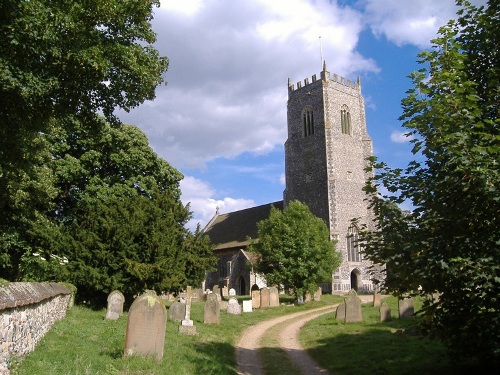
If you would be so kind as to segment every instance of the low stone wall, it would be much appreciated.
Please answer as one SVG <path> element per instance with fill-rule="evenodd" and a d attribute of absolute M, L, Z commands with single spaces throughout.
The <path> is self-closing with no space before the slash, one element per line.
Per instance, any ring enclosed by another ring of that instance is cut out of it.
<path fill-rule="evenodd" d="M 9 357 L 14 356 L 19 357 L 31 352 L 39 341 L 52 326 L 54 322 L 64 317 L 70 301 L 70 291 L 65 286 L 55 283 L 43 283 L 13 282 L 0 287 L 0 374 L 8 374 L 7 363 Z"/>

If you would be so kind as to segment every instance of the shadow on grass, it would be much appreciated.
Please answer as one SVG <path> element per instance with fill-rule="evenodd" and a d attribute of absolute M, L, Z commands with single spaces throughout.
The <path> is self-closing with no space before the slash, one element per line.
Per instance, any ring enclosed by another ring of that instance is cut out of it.
<path fill-rule="evenodd" d="M 234 361 L 234 347 L 227 343 L 220 343 L 208 342 L 206 343 L 197 343 L 193 345 L 196 354 L 186 358 L 188 360 L 192 362 L 196 374 L 212 374 L 216 375 L 223 374 L 237 374 L 237 370 Z M 228 356 L 230 357 L 228 361 Z"/>
<path fill-rule="evenodd" d="M 414 374 L 425 375 L 437 374 L 441 375 L 478 374 L 499 374 L 497 364 L 475 362 L 472 360 L 468 362 L 452 363 L 447 355 L 444 347 L 438 342 L 418 335 L 405 333 L 402 329 L 382 330 L 375 327 L 361 332 L 354 329 L 348 332 L 338 334 L 334 337 L 317 341 L 317 347 L 308 350 L 309 354 L 323 367 L 333 373 L 343 375 L 349 374 L 354 375 L 368 374 L 373 375 L 410 375 Z M 327 329 L 342 329 L 341 323 Z"/>

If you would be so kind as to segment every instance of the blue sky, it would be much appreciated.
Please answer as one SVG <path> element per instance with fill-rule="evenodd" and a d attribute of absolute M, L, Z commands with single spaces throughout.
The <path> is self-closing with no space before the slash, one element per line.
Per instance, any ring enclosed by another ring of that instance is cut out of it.
<path fill-rule="evenodd" d="M 184 0 L 162 0 L 160 8 L 155 10 L 153 26 L 158 38 L 156 48 L 171 61 L 165 77 L 169 84 L 158 87 L 155 100 L 144 104 L 128 113 L 118 113 L 122 121 L 139 126 L 148 136 L 150 144 L 159 156 L 181 171 L 185 177 L 181 184 L 183 203 L 190 203 L 194 218 L 188 225 L 192 230 L 198 222 L 203 227 L 214 214 L 217 206 L 223 213 L 281 200 L 284 187 L 284 144 L 287 132 L 286 123 L 287 81 L 297 82 L 320 72 L 322 55 L 330 72 L 354 80 L 360 76 L 366 108 L 367 128 L 373 140 L 374 154 L 393 167 L 404 167 L 412 157 L 408 141 L 402 134 L 401 122 L 397 120 L 402 112 L 400 104 L 411 84 L 407 76 L 418 68 L 417 53 L 429 47 L 439 27 L 455 16 L 457 8 L 452 0 Z"/>

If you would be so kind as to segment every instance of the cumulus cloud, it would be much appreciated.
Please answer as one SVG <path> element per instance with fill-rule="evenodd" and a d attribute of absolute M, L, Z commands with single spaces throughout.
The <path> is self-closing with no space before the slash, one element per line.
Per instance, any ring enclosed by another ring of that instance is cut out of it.
<path fill-rule="evenodd" d="M 239 210 L 255 206 L 255 201 L 247 199 L 238 199 L 227 197 L 220 199 L 213 199 L 217 192 L 205 182 L 190 176 L 186 176 L 180 181 L 180 186 L 182 193 L 181 200 L 185 205 L 190 203 L 190 209 L 193 213 L 193 218 L 187 223 L 186 227 L 192 231 L 196 229 L 198 223 L 202 229 L 206 225 L 215 214 L 218 207 L 220 213 L 225 213 Z"/>
<path fill-rule="evenodd" d="M 406 143 L 413 139 L 413 137 L 409 135 L 405 132 L 397 130 L 396 130 L 392 132 L 390 136 L 391 141 L 395 143 Z"/>
<path fill-rule="evenodd" d="M 451 19 L 456 18 L 457 7 L 454 0 L 414 0 L 410 1 L 392 0 L 362 0 L 361 2 L 364 6 L 365 18 L 367 23 L 375 35 L 384 37 L 399 46 L 407 44 L 415 45 L 421 48 L 426 48 L 430 47 L 430 40 L 436 37 L 439 27 L 446 24 Z M 481 5 L 485 3 L 485 0 L 472 0 L 473 4 Z"/>

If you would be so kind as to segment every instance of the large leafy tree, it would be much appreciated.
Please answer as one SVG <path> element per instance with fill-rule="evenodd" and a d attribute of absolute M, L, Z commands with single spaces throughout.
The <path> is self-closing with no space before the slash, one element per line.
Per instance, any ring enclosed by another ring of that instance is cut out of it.
<path fill-rule="evenodd" d="M 100 127 L 97 112 L 104 114 L 108 121 L 117 122 L 112 112 L 118 107 L 128 110 L 149 99 L 154 98 L 156 86 L 161 83 L 168 64 L 167 58 L 161 57 L 153 47 L 155 35 L 151 28 L 152 10 L 160 1 L 148 0 L 144 1 L 124 0 L 96 1 L 4 0 L 0 4 L 0 253 L 2 276 L 12 280 L 20 279 L 19 259 L 29 251 L 29 234 L 51 208 L 52 198 L 57 194 L 52 185 L 54 178 L 47 166 L 50 156 L 47 152 L 44 135 L 50 132 L 50 119 L 64 120 L 68 115 L 78 118 L 89 127 Z"/>
<path fill-rule="evenodd" d="M 182 178 L 181 174 L 153 152 L 144 133 L 135 126 L 103 124 L 100 130 L 84 127 L 78 120 L 62 127 L 55 128 L 51 135 L 52 154 L 53 160 L 50 164 L 58 178 L 56 185 L 59 191 L 51 217 L 59 226 L 59 240 L 55 241 L 47 235 L 39 237 L 52 242 L 52 246 L 44 246 L 39 250 L 45 259 L 68 259 L 63 267 L 69 280 L 77 286 L 79 299 L 100 304 L 111 290 L 120 289 L 128 298 L 148 288 L 158 291 L 176 291 L 190 284 L 194 285 L 201 282 L 200 267 L 209 268 L 213 265 L 212 245 L 201 240 L 199 235 L 190 233 L 183 227 L 190 217 L 189 208 L 181 205 L 179 183 Z"/>
<path fill-rule="evenodd" d="M 258 260 L 256 271 L 264 275 L 268 284 L 282 286 L 292 289 L 297 297 L 304 296 L 306 292 L 314 293 L 317 289 L 319 283 L 331 281 L 333 271 L 340 266 L 341 255 L 335 251 L 334 243 L 330 239 L 329 230 L 325 223 L 319 218 L 314 216 L 306 205 L 298 201 L 291 201 L 283 211 L 272 207 L 269 218 L 263 220 L 258 223 L 258 239 L 249 249 L 257 255 Z"/>
<path fill-rule="evenodd" d="M 452 355 L 500 358 L 500 194 L 500 137 L 499 124 L 500 51 L 498 47 L 500 40 L 500 4 L 496 1 L 489 1 L 486 7 L 477 8 L 464 1 L 457 1 L 461 8 L 458 19 L 441 28 L 433 50 L 419 54 L 423 68 L 411 75 L 414 86 L 403 101 L 403 125 L 413 140 L 413 153 L 420 156 L 405 169 L 392 169 L 382 163 L 372 162 L 377 172 L 367 189 L 377 216 L 378 232 L 364 232 L 365 256 L 377 263 L 386 263 L 388 272 L 385 286 L 391 291 L 401 294 L 439 295 L 439 298 L 427 299 L 423 312 L 427 318 L 428 328 L 448 346 Z M 405 200 L 411 202 L 415 209 L 411 212 L 402 213 L 395 205 Z M 377 186 L 383 186 L 390 192 L 384 198 L 376 194 Z"/>

